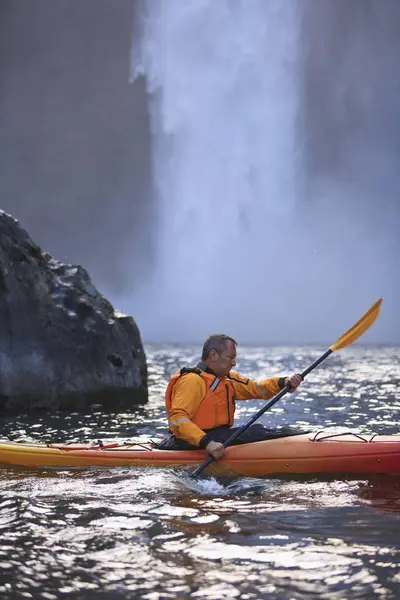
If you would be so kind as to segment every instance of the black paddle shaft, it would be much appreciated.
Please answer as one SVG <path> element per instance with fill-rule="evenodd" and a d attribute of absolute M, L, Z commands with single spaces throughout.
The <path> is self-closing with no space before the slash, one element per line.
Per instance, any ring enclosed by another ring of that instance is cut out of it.
<path fill-rule="evenodd" d="M 223 444 L 224 448 L 228 446 L 238 437 L 251 425 L 257 420 L 279 400 L 290 391 L 290 387 L 286 386 L 256 413 L 228 438 Z M 301 374 L 302 380 L 334 351 L 329 349 L 305 370 Z M 209 464 L 215 460 L 211 455 L 191 474 L 191 477 L 197 477 Z"/>

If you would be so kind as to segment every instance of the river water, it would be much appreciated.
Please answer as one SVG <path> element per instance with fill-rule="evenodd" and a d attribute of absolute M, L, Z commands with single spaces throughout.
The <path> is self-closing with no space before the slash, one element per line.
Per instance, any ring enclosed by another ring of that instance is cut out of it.
<path fill-rule="evenodd" d="M 168 598 L 222 600 L 226 599 L 395 598 L 400 595 L 400 477 L 369 476 L 356 479 L 313 477 L 218 480 L 205 475 L 195 482 L 179 469 L 37 469 L 1 468 L 0 473 L 0 599 L 22 598 L 131 599 L 163 600 Z M 353 430 L 392 434 L 400 434 L 400 348 L 352 348 L 334 354 L 312 373 L 296 394 L 285 397 L 260 419 L 270 425 L 288 425 L 309 428 L 343 427 Z M 150 402 L 146 407 L 117 414 L 102 412 L 101 407 L 94 407 L 86 414 L 25 415 L 0 419 L 1 439 L 40 441 L 137 440 L 160 439 L 166 431 L 162 396 L 168 377 L 179 366 L 197 361 L 199 347 L 160 345 L 146 347 L 150 380 Z M 305 369 L 325 349 L 305 347 L 239 348 L 238 371 L 254 376 L 284 374 Z M 239 404 L 236 422 L 244 421 L 261 406 L 260 400 Z"/>

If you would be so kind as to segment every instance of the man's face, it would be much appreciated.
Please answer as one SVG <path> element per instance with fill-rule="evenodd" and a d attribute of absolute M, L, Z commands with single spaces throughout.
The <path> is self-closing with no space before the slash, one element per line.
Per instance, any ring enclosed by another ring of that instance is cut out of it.
<path fill-rule="evenodd" d="M 211 367 L 215 374 L 219 377 L 225 377 L 229 375 L 229 373 L 236 364 L 236 347 L 234 343 L 227 341 L 223 353 L 219 353 L 215 350 L 211 350 L 210 354 L 211 362 Z"/>

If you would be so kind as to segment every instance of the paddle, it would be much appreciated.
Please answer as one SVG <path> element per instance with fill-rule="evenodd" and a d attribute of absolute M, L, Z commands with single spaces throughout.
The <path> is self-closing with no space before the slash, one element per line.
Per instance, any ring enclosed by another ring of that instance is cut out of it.
<path fill-rule="evenodd" d="M 382 298 L 376 301 L 366 313 L 327 350 L 324 354 L 315 361 L 305 370 L 301 374 L 302 380 L 313 370 L 319 365 L 331 354 L 335 351 L 343 348 L 351 344 L 359 338 L 374 322 L 379 315 Z M 242 426 L 231 435 L 223 444 L 225 448 L 242 433 L 286 394 L 290 391 L 289 386 L 286 386 Z M 197 477 L 209 464 L 215 460 L 213 457 L 209 456 L 204 463 L 197 468 L 191 475 L 191 477 Z"/>

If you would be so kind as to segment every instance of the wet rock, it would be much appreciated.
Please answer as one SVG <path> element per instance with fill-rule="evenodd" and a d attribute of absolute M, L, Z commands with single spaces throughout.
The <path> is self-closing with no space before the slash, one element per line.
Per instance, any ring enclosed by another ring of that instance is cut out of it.
<path fill-rule="evenodd" d="M 93 403 L 114 408 L 143 404 L 148 401 L 146 359 L 139 330 L 133 318 L 117 312 L 93 285 L 87 272 L 80 266 L 63 264 L 41 250 L 12 216 L 0 210 L 0 412 L 23 412 L 41 409 L 51 410 L 64 409 L 80 410 Z"/>

